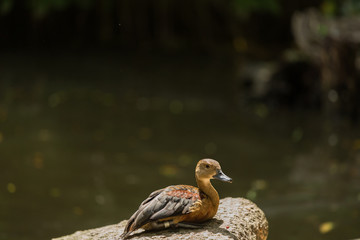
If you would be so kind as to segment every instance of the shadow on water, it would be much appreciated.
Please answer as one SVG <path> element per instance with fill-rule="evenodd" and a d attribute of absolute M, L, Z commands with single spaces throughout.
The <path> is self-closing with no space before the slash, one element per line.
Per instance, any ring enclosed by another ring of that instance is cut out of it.
<path fill-rule="evenodd" d="M 197 161 L 207 156 L 219 160 L 225 173 L 233 178 L 233 184 L 213 183 L 221 196 L 246 197 L 252 199 L 265 211 L 270 224 L 270 239 L 352 239 L 360 236 L 360 194 L 360 152 L 359 128 L 344 128 L 340 134 L 329 132 L 329 123 L 317 113 L 282 110 L 272 111 L 260 104 L 251 104 L 234 107 L 234 72 L 230 61 L 197 57 L 187 58 L 125 58 L 104 56 L 92 57 L 62 56 L 56 58 L 25 56 L 7 56 L 0 59 L 1 72 L 0 91 L 0 208 L 0 239 L 47 239 L 71 233 L 75 231 L 115 223 L 129 217 L 147 195 L 155 190 L 171 184 L 195 184 L 194 169 Z"/>

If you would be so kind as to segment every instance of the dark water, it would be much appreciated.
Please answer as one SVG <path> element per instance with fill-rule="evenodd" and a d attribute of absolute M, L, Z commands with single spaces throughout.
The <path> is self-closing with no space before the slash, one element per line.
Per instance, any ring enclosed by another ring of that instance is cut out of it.
<path fill-rule="evenodd" d="M 244 197 L 250 198 L 264 210 L 270 223 L 270 239 L 351 239 L 360 237 L 360 130 L 343 124 L 334 129 L 327 119 L 314 112 L 290 110 L 271 110 L 260 104 L 237 104 L 236 84 L 232 62 L 226 58 L 172 57 L 79 56 L 53 55 L 34 56 L 7 55 L 0 60 L 0 239 L 47 239 L 71 233 L 75 231 L 116 223 L 130 216 L 144 198 L 152 191 L 171 184 L 194 184 L 194 168 L 198 160 L 205 157 L 217 159 L 222 165 L 223 171 L 233 178 L 233 184 L 213 182 L 221 196 Z"/>

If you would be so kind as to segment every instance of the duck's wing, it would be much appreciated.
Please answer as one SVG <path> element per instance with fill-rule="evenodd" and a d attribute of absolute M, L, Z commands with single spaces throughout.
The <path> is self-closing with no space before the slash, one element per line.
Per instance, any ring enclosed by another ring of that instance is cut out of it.
<path fill-rule="evenodd" d="M 141 203 L 139 208 L 140 208 L 148 203 L 164 191 L 164 189 L 160 189 L 158 190 L 157 190 L 151 193 L 147 199 L 146 199 Z"/>
<path fill-rule="evenodd" d="M 184 214 L 187 214 L 199 208 L 201 203 L 201 194 L 198 188 L 192 186 L 186 185 L 177 185 L 173 186 L 170 186 L 166 188 L 158 190 L 150 194 L 149 197 L 142 202 L 139 208 L 132 216 L 129 220 L 124 232 L 130 232 L 135 230 L 141 227 L 147 223 L 161 219 Z"/>
<path fill-rule="evenodd" d="M 150 217 L 152 221 L 179 215 L 187 214 L 198 209 L 201 204 L 201 194 L 198 188 L 193 186 L 185 185 L 176 185 L 165 188 L 163 192 L 159 196 L 155 198 L 153 204 L 149 205 L 149 209 L 152 213 Z"/>

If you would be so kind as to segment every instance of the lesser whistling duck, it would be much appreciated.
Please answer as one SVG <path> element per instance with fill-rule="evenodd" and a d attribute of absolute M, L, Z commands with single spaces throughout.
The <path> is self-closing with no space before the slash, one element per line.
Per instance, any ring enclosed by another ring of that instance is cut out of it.
<path fill-rule="evenodd" d="M 214 217 L 218 209 L 219 203 L 219 196 L 209 179 L 216 179 L 227 182 L 232 182 L 231 178 L 227 176 L 222 172 L 220 164 L 216 161 L 211 159 L 203 159 L 198 162 L 195 171 L 196 180 L 198 187 L 186 185 L 174 185 L 152 192 L 140 205 L 138 210 L 132 215 L 124 229 L 124 232 L 121 236 L 122 240 L 126 238 L 134 231 L 142 227 L 147 230 L 162 229 L 170 227 L 183 227 L 196 228 L 200 227 L 195 223 L 201 223 Z"/>

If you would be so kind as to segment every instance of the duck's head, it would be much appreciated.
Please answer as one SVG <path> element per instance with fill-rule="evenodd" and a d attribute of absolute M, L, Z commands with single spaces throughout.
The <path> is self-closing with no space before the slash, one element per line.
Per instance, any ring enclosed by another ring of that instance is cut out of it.
<path fill-rule="evenodd" d="M 202 159 L 197 164 L 195 172 L 197 179 L 202 180 L 217 179 L 226 182 L 232 182 L 231 178 L 227 176 L 222 172 L 220 164 L 215 160 L 211 159 Z"/>

